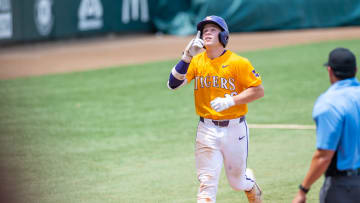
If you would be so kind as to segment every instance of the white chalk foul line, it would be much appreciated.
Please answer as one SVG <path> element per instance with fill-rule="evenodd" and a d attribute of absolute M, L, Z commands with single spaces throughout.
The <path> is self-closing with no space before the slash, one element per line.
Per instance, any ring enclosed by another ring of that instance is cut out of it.
<path fill-rule="evenodd" d="M 248 124 L 249 128 L 266 129 L 316 129 L 315 125 L 306 125 L 288 124 Z"/>

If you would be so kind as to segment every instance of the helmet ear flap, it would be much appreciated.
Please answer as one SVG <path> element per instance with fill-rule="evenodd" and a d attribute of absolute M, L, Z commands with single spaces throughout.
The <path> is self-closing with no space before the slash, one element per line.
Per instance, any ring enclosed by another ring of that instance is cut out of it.
<path fill-rule="evenodd" d="M 218 36 L 219 36 L 219 40 L 220 42 L 223 46 L 225 48 L 228 42 L 229 37 L 229 33 L 227 31 L 224 31 L 220 32 Z"/>

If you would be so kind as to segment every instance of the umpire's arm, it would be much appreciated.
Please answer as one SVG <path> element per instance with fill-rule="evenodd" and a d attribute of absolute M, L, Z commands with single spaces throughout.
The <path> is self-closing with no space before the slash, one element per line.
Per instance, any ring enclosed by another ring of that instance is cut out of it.
<path fill-rule="evenodd" d="M 335 153 L 335 151 L 329 150 L 327 150 L 317 149 L 314 154 L 311 162 L 310 167 L 301 185 L 305 189 L 309 190 L 312 184 L 323 174 L 324 174 L 327 169 L 328 168 Z M 299 190 L 292 202 L 295 203 L 301 203 L 306 202 L 306 194 L 303 190 Z"/>

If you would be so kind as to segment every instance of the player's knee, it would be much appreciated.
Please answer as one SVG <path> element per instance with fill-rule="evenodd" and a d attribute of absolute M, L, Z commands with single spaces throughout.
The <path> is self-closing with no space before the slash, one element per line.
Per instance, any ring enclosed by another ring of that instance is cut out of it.
<path fill-rule="evenodd" d="M 201 182 L 206 182 L 211 181 L 216 179 L 216 171 L 210 170 L 198 170 L 198 180 Z"/>
<path fill-rule="evenodd" d="M 199 181 L 201 185 L 211 185 L 215 183 L 216 181 L 214 176 L 210 174 L 201 174 L 203 175 L 199 175 L 198 178 Z"/>
<path fill-rule="evenodd" d="M 200 191 L 209 190 L 216 190 L 216 179 L 214 175 L 209 173 L 203 173 L 205 174 L 200 174 L 198 177 L 198 179 L 200 183 L 200 188 L 199 186 Z"/>

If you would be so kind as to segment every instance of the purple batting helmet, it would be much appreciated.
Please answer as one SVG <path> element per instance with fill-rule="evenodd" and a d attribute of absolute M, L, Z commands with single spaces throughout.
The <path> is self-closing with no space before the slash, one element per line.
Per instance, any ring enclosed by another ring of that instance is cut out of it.
<path fill-rule="evenodd" d="M 203 33 L 202 32 L 205 25 L 211 23 L 216 25 L 220 27 L 222 31 L 222 32 L 219 33 L 219 40 L 221 44 L 222 44 L 225 48 L 227 44 L 229 39 L 229 31 L 226 23 L 224 19 L 218 16 L 214 16 L 208 16 L 206 17 L 201 21 L 197 24 L 197 30 L 201 32 L 201 37 Z"/>

